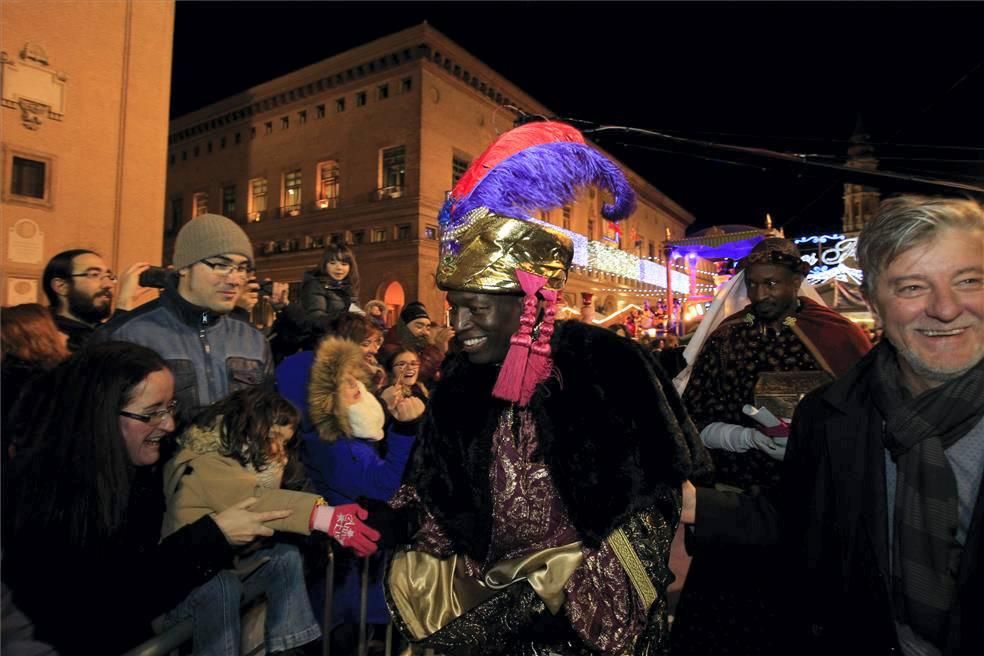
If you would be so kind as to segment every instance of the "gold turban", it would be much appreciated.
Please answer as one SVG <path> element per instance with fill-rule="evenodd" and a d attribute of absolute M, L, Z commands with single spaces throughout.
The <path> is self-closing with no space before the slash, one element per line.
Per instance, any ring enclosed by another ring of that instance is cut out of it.
<path fill-rule="evenodd" d="M 517 268 L 547 278 L 546 287 L 558 290 L 563 288 L 574 253 L 573 242 L 567 235 L 542 223 L 527 219 L 517 219 L 495 214 L 483 206 L 469 212 L 461 224 L 441 234 L 441 254 L 437 274 L 437 285 L 443 290 L 454 290 L 481 293 L 524 293 L 516 274 Z"/>

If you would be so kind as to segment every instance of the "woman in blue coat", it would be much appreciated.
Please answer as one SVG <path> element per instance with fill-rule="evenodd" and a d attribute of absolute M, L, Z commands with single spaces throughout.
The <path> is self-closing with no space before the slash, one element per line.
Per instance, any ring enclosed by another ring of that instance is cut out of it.
<path fill-rule="evenodd" d="M 388 407 L 395 420 L 384 435 L 384 409 L 365 387 L 366 373 L 362 352 L 354 342 L 329 336 L 315 352 L 303 352 L 285 359 L 276 370 L 278 390 L 301 410 L 304 417 L 302 427 L 301 459 L 316 492 L 333 505 L 367 499 L 388 501 L 398 489 L 416 433 L 416 425 L 424 409 L 423 403 L 415 397 L 397 399 Z M 360 574 L 362 562 L 339 554 L 333 599 L 331 629 L 341 624 L 358 624 L 360 612 Z M 372 577 L 368 597 L 367 624 L 385 624 L 389 622 L 381 581 L 383 559 L 377 555 L 370 562 Z M 325 584 L 322 578 L 313 582 L 309 592 L 317 617 L 323 617 Z"/>

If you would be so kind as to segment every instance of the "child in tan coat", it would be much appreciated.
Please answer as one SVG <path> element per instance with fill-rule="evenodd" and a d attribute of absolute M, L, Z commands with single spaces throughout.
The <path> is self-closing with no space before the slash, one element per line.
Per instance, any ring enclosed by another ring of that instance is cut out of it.
<path fill-rule="evenodd" d="M 250 496 L 256 499 L 250 510 L 287 509 L 293 511 L 288 517 L 266 523 L 272 537 L 276 530 L 306 535 L 317 529 L 362 557 L 375 553 L 379 533 L 363 523 L 368 513 L 355 503 L 331 507 L 317 494 L 283 488 L 285 469 L 289 463 L 287 445 L 294 435 L 300 416 L 286 398 L 260 387 L 240 390 L 209 408 L 178 438 L 179 452 L 164 466 L 164 489 L 167 507 L 162 526 L 163 537 L 206 515 L 219 512 Z M 225 570 L 196 590 L 166 616 L 166 626 L 192 616 L 194 622 L 195 653 L 225 654 L 239 648 L 239 599 L 252 586 L 262 586 L 267 598 L 266 639 L 268 652 L 288 651 L 317 638 L 320 633 L 311 611 L 304 585 L 301 559 L 296 546 L 274 540 L 252 544 L 240 551 L 235 571 Z"/>

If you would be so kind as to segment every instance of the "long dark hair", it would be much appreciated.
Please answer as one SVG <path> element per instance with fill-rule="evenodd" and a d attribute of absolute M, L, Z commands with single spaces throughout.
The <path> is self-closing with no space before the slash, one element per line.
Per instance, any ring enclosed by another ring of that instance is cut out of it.
<path fill-rule="evenodd" d="M 347 276 L 342 282 L 342 284 L 349 287 L 351 298 L 358 298 L 359 294 L 360 280 L 357 263 L 353 251 L 344 243 L 337 241 L 331 241 L 325 248 L 324 252 L 320 261 L 317 272 L 319 276 L 326 276 L 326 266 L 330 261 L 335 260 L 348 264 L 350 266 L 350 270 Z"/>
<path fill-rule="evenodd" d="M 195 419 L 195 424 L 205 429 L 218 429 L 220 433 L 220 449 L 223 455 L 234 459 L 244 466 L 250 465 L 258 472 L 270 465 L 271 448 L 269 437 L 271 429 L 275 426 L 297 426 L 301 417 L 294 406 L 282 396 L 262 386 L 254 386 L 237 391 L 209 407 Z"/>
<path fill-rule="evenodd" d="M 93 539 L 114 535 L 125 523 L 132 481 L 136 470 L 126 450 L 119 422 L 119 411 L 131 401 L 138 386 L 153 372 L 168 369 L 160 355 L 145 347 L 125 342 L 108 342 L 83 349 L 33 383 L 13 410 L 11 426 L 19 450 L 14 469 L 13 508 L 15 534 L 35 527 L 46 534 L 62 535 L 71 546 L 83 546 Z"/>

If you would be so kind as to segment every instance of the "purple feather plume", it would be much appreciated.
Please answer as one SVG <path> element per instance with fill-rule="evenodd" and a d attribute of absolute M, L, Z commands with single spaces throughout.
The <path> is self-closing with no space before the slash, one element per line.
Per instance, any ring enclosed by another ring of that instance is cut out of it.
<path fill-rule="evenodd" d="M 486 207 L 498 214 L 509 216 L 526 215 L 537 210 L 547 211 L 568 204 L 574 200 L 581 189 L 590 185 L 596 185 L 609 190 L 613 196 L 614 204 L 605 203 L 601 213 L 606 220 L 616 221 L 629 217 L 636 207 L 635 194 L 621 170 L 601 153 L 581 143 L 557 142 L 527 148 L 498 163 L 466 197 L 455 202 L 451 223 L 478 207 Z"/>

